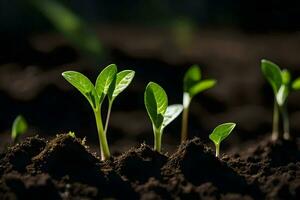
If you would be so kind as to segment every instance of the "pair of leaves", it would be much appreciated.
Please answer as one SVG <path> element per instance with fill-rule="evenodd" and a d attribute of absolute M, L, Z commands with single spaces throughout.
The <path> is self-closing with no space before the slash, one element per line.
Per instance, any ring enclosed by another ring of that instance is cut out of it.
<path fill-rule="evenodd" d="M 299 90 L 300 88 L 300 78 L 298 78 L 291 83 L 291 76 L 289 71 L 285 69 L 283 70 L 280 69 L 279 66 L 272 62 L 268 60 L 263 59 L 261 62 L 261 68 L 264 75 L 270 84 L 272 88 L 277 101 L 278 105 L 282 106 L 285 103 L 290 91 L 290 89 Z"/>
<path fill-rule="evenodd" d="M 184 101 L 184 105 L 188 105 L 193 97 L 201 92 L 206 90 L 215 86 L 216 82 L 217 81 L 213 79 L 209 79 L 201 80 L 202 77 L 200 67 L 196 65 L 192 65 L 185 74 L 183 83 L 184 89 L 184 93 L 185 97 Z"/>
<path fill-rule="evenodd" d="M 12 131 L 11 136 L 13 141 L 16 142 L 20 136 L 26 132 L 28 128 L 28 125 L 24 117 L 20 115 L 18 115 L 15 119 L 12 126 Z"/>
<path fill-rule="evenodd" d="M 154 127 L 162 132 L 163 129 L 170 123 L 182 112 L 183 108 L 183 106 L 179 104 L 172 105 L 168 106 L 168 98 L 166 93 L 162 87 L 157 84 L 153 82 L 150 82 L 147 86 L 145 91 L 144 98 L 145 107 Z"/>
<path fill-rule="evenodd" d="M 216 127 L 213 131 L 209 136 L 210 140 L 212 140 L 213 141 L 215 145 L 219 145 L 224 139 L 228 137 L 235 127 L 237 125 L 234 123 L 225 123 Z"/>
<path fill-rule="evenodd" d="M 93 84 L 87 77 L 80 73 L 75 71 L 67 71 L 62 73 L 62 76 L 85 96 L 91 105 L 95 110 L 100 105 L 101 105 L 106 95 L 109 97 L 109 101 L 113 101 L 120 93 L 126 89 L 131 82 L 135 74 L 135 72 L 131 70 L 125 70 L 117 73 L 117 67 L 115 64 L 111 64 L 102 70 L 97 78 L 95 86 Z"/>

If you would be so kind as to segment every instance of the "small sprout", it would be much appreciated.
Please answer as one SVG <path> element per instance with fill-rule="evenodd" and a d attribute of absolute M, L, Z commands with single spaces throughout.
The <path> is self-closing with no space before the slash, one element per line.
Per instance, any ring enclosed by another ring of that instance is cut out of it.
<path fill-rule="evenodd" d="M 291 82 L 291 76 L 289 71 L 285 69 L 281 70 L 278 65 L 270 61 L 262 59 L 261 64 L 261 68 L 264 75 L 266 79 L 267 79 L 273 90 L 274 96 L 274 102 L 273 121 L 272 140 L 276 140 L 280 137 L 279 132 L 279 117 L 280 113 L 282 118 L 283 124 L 283 130 L 284 132 L 282 137 L 285 139 L 290 139 L 289 122 L 286 102 L 289 94 L 291 90 L 300 90 L 300 77 Z"/>
<path fill-rule="evenodd" d="M 216 149 L 216 157 L 219 157 L 220 151 L 220 145 L 222 141 L 228 137 L 235 127 L 237 125 L 234 123 L 225 123 L 216 127 L 213 131 L 209 136 L 210 140 L 212 140 L 215 145 Z"/>
<path fill-rule="evenodd" d="M 74 138 L 76 137 L 75 132 L 70 131 L 69 130 L 68 135 Z"/>
<path fill-rule="evenodd" d="M 182 112 L 183 108 L 183 106 L 179 104 L 176 104 L 168 106 L 168 98 L 166 93 L 162 87 L 157 84 L 153 82 L 150 82 L 147 86 L 144 95 L 144 101 L 146 109 L 152 123 L 153 130 L 154 132 L 154 150 L 158 151 L 159 153 L 161 150 L 161 140 L 164 128 L 176 118 Z"/>
<path fill-rule="evenodd" d="M 106 160 L 110 157 L 110 153 L 108 145 L 106 136 L 109 119 L 112 106 L 115 99 L 120 93 L 126 89 L 131 82 L 134 76 L 134 71 L 130 70 L 125 70 L 117 73 L 117 67 L 115 64 L 111 64 L 102 70 L 98 77 L 94 86 L 92 82 L 85 76 L 79 72 L 71 71 L 62 72 L 62 76 L 85 96 L 88 101 L 93 109 L 96 122 L 100 147 L 101 156 L 102 160 Z M 107 95 L 109 103 L 106 119 L 105 127 L 103 127 L 102 117 L 101 113 L 102 103 Z"/>
<path fill-rule="evenodd" d="M 196 95 L 206 90 L 215 86 L 216 82 L 216 80 L 212 79 L 207 79 L 201 80 L 201 71 L 199 66 L 195 65 L 192 65 L 185 74 L 183 84 L 184 88 L 183 97 L 183 112 L 182 121 L 181 140 L 182 142 L 186 140 L 188 136 L 188 118 L 189 108 L 192 98 Z"/>
<path fill-rule="evenodd" d="M 12 128 L 11 136 L 13 143 L 16 143 L 21 135 L 25 133 L 27 131 L 28 127 L 28 125 L 25 119 L 22 115 L 18 115 L 15 119 L 13 123 Z"/>

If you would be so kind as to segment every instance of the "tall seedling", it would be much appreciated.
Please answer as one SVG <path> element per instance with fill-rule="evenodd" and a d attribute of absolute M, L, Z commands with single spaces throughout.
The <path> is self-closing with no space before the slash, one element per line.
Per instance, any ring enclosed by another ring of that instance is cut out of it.
<path fill-rule="evenodd" d="M 153 130 L 154 134 L 154 150 L 158 151 L 159 153 L 161 150 L 161 140 L 164 128 L 170 123 L 181 113 L 183 108 L 182 105 L 178 104 L 168 106 L 168 98 L 166 93 L 162 87 L 157 84 L 153 82 L 150 82 L 147 86 L 144 95 L 144 101 L 146 109 L 152 123 Z"/>
<path fill-rule="evenodd" d="M 181 142 L 185 141 L 188 137 L 188 121 L 189 107 L 193 97 L 201 92 L 206 90 L 215 86 L 216 82 L 216 80 L 212 79 L 207 79 L 201 80 L 201 71 L 199 66 L 195 65 L 192 65 L 185 74 L 183 84 L 183 90 L 184 88 L 183 95 L 183 108 L 182 123 L 181 138 Z"/>
<path fill-rule="evenodd" d="M 100 147 L 101 156 L 102 160 L 108 159 L 110 156 L 110 151 L 108 146 L 106 134 L 112 105 L 115 99 L 122 91 L 126 89 L 131 82 L 134 76 L 135 72 L 131 70 L 125 70 L 117 73 L 117 67 L 115 64 L 111 64 L 102 70 L 96 80 L 95 87 L 92 83 L 87 77 L 80 73 L 75 71 L 67 71 L 62 73 L 62 75 L 65 79 L 82 93 L 86 98 L 90 104 L 93 110 L 96 122 Z M 103 127 L 102 118 L 101 112 L 102 104 L 106 96 L 108 97 L 109 104 L 106 119 L 105 127 Z"/>
<path fill-rule="evenodd" d="M 291 91 L 300 89 L 300 77 L 293 81 L 291 81 L 291 76 L 289 71 L 285 69 L 281 70 L 278 65 L 270 61 L 263 59 L 261 62 L 261 69 L 265 77 L 271 86 L 274 94 L 274 102 L 273 119 L 272 140 L 276 140 L 279 138 L 290 139 L 290 133 L 289 120 L 287 108 L 287 100 L 288 96 Z M 283 133 L 281 136 L 279 133 L 279 121 L 281 115 L 283 126 Z"/>

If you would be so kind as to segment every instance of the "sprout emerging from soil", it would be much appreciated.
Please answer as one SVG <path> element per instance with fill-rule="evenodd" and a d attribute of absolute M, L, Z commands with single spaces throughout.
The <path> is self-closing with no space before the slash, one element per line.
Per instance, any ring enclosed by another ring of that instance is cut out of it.
<path fill-rule="evenodd" d="M 18 115 L 15 119 L 13 123 L 12 128 L 11 136 L 13 143 L 16 143 L 21 135 L 25 133 L 27 131 L 28 127 L 28 125 L 25 119 L 22 115 Z"/>
<path fill-rule="evenodd" d="M 152 125 L 154 133 L 154 150 L 158 151 L 159 153 L 161 150 L 161 140 L 164 128 L 171 122 L 182 112 L 183 108 L 183 106 L 179 104 L 176 104 L 168 106 L 168 98 L 166 93 L 162 87 L 157 84 L 153 82 L 150 82 L 147 86 L 144 95 L 144 101 L 146 109 L 152 123 Z"/>
<path fill-rule="evenodd" d="M 263 59 L 261 62 L 261 68 L 264 75 L 270 84 L 273 90 L 274 96 L 274 102 L 273 121 L 272 140 L 276 140 L 280 137 L 283 137 L 285 139 L 290 139 L 289 121 L 287 109 L 287 98 L 291 90 L 300 90 L 300 77 L 291 82 L 291 76 L 289 71 L 285 69 L 281 70 L 278 65 L 270 61 Z M 283 136 L 279 135 L 279 122 L 280 114 L 283 122 Z"/>
<path fill-rule="evenodd" d="M 235 127 L 237 125 L 234 123 L 225 123 L 216 127 L 213 131 L 209 136 L 210 140 L 212 140 L 215 145 L 216 149 L 216 157 L 219 157 L 220 153 L 220 145 L 223 140 L 228 137 Z"/>
<path fill-rule="evenodd" d="M 193 97 L 201 92 L 206 90 L 215 86 L 216 82 L 216 80 L 212 79 L 207 79 L 201 80 L 201 71 L 199 66 L 195 65 L 192 65 L 185 74 L 183 84 L 184 88 L 183 97 L 183 110 L 182 123 L 181 138 L 181 142 L 185 141 L 187 139 L 188 135 L 188 118 L 189 108 L 191 101 Z"/>
<path fill-rule="evenodd" d="M 83 94 L 89 102 L 94 112 L 97 128 L 100 147 L 101 156 L 102 160 L 106 160 L 110 157 L 110 153 L 106 137 L 108 125 L 109 120 L 112 106 L 115 99 L 120 93 L 126 89 L 131 82 L 135 74 L 135 72 L 131 70 L 125 70 L 117 73 L 117 67 L 115 64 L 111 64 L 102 70 L 98 77 L 96 81 L 95 86 L 93 84 L 87 77 L 80 73 L 75 71 L 67 71 L 62 73 L 63 77 Z M 106 96 L 108 97 L 108 108 L 105 125 L 104 127 L 103 125 L 101 112 L 102 104 Z"/>
<path fill-rule="evenodd" d="M 70 131 L 69 130 L 68 135 L 74 138 L 76 138 L 75 132 Z"/>

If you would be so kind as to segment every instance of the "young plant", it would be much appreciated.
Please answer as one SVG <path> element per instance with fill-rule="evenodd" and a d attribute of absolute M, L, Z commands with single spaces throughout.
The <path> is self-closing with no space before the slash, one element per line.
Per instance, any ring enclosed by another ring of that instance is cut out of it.
<path fill-rule="evenodd" d="M 188 135 L 188 118 L 189 108 L 191 101 L 193 97 L 201 92 L 206 90 L 215 86 L 216 82 L 216 80 L 212 79 L 207 79 L 201 80 L 201 71 L 199 66 L 195 65 L 192 65 L 185 74 L 183 83 L 183 87 L 184 91 L 183 92 L 183 108 L 182 123 L 181 138 L 181 142 L 185 141 L 187 139 Z"/>
<path fill-rule="evenodd" d="M 13 143 L 16 143 L 21 135 L 25 133 L 27 131 L 28 127 L 28 125 L 25 119 L 22 115 L 18 115 L 15 119 L 13 123 L 12 128 L 11 136 Z"/>
<path fill-rule="evenodd" d="M 112 106 L 115 99 L 120 93 L 126 89 L 131 82 L 134 76 L 135 72 L 131 70 L 125 70 L 117 73 L 117 67 L 115 64 L 111 64 L 102 70 L 96 80 L 95 87 L 92 83 L 87 77 L 80 73 L 75 71 L 67 71 L 62 73 L 62 75 L 65 79 L 82 93 L 86 98 L 90 104 L 93 110 L 96 122 L 100 146 L 101 158 L 102 160 L 106 160 L 110 157 L 110 153 L 108 145 L 106 136 L 109 119 Z M 102 116 L 101 114 L 102 104 L 107 95 L 109 103 L 106 119 L 105 127 L 103 127 Z"/>
<path fill-rule="evenodd" d="M 164 128 L 170 123 L 182 112 L 183 108 L 183 106 L 179 104 L 172 105 L 168 106 L 168 98 L 166 93 L 162 87 L 157 84 L 153 82 L 150 82 L 147 86 L 144 95 L 144 101 L 146 109 L 152 123 L 152 125 L 154 133 L 154 150 L 161 152 L 161 140 Z"/>
<path fill-rule="evenodd" d="M 293 81 L 291 81 L 291 76 L 289 71 L 285 69 L 281 70 L 278 65 L 270 61 L 263 59 L 261 62 L 261 68 L 264 75 L 267 80 L 270 84 L 273 90 L 274 96 L 274 102 L 273 121 L 272 140 L 276 140 L 280 137 L 283 137 L 285 139 L 290 139 L 289 122 L 288 114 L 287 109 L 287 98 L 289 94 L 292 90 L 300 90 L 300 77 Z M 283 122 L 283 135 L 279 135 L 279 122 L 280 114 Z"/>
<path fill-rule="evenodd" d="M 76 138 L 76 136 L 75 132 L 69 131 L 68 134 L 70 136 L 73 138 Z"/>
<path fill-rule="evenodd" d="M 220 145 L 223 140 L 228 137 L 235 127 L 237 125 L 234 123 L 225 123 L 216 127 L 213 131 L 209 136 L 209 139 L 212 140 L 215 145 L 216 149 L 216 157 L 219 157 L 220 153 Z"/>

